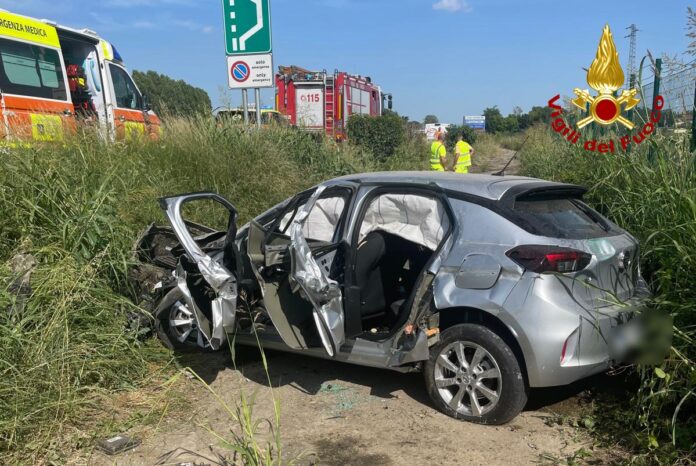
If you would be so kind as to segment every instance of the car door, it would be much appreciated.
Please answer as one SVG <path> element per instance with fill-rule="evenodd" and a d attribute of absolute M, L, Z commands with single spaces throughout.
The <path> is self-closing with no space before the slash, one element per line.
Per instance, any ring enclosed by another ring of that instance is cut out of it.
<path fill-rule="evenodd" d="M 113 116 L 115 134 L 116 140 L 132 141 L 142 139 L 149 133 L 147 116 L 144 110 L 144 104 L 142 95 L 125 68 L 113 62 L 107 62 L 111 93 L 110 105 Z"/>
<path fill-rule="evenodd" d="M 294 349 L 306 349 L 316 346 L 323 346 L 329 356 L 335 356 L 345 341 L 343 302 L 341 286 L 346 243 L 341 239 L 355 185 L 345 184 L 340 186 L 321 186 L 312 193 L 298 196 L 268 227 L 254 221 L 250 225 L 247 248 L 252 267 L 263 293 L 264 305 L 279 335 L 288 346 Z M 319 341 L 312 341 L 316 335 Z"/>
<path fill-rule="evenodd" d="M 219 349 L 226 338 L 226 334 L 234 331 L 238 293 L 237 275 L 239 268 L 239 255 L 235 243 L 237 231 L 237 211 L 233 205 L 223 197 L 213 193 L 196 193 L 160 199 L 160 204 L 186 254 L 179 262 L 174 275 L 188 315 L 192 314 L 198 330 L 198 345 L 204 348 Z M 230 213 L 224 243 L 218 248 L 213 249 L 216 253 L 204 251 L 200 244 L 203 238 L 194 238 L 182 213 L 183 205 L 198 201 L 211 201 L 220 205 Z"/>

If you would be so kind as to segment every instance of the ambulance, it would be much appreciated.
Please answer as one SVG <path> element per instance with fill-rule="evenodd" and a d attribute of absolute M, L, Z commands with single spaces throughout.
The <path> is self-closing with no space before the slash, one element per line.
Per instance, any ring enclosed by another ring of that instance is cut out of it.
<path fill-rule="evenodd" d="M 47 20 L 38 20 L 0 10 L 0 107 L 2 123 L 0 127 L 0 143 L 15 144 L 19 142 L 60 141 L 79 129 L 92 127 L 107 140 L 159 139 L 161 122 L 134 82 L 117 50 L 91 30 L 65 27 Z"/>

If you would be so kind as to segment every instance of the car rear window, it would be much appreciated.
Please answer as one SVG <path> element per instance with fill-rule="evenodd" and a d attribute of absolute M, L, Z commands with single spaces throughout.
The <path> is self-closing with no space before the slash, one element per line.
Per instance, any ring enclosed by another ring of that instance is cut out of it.
<path fill-rule="evenodd" d="M 514 207 L 514 211 L 527 225 L 532 226 L 536 233 L 543 236 L 572 239 L 580 239 L 613 236 L 618 234 L 613 225 L 592 209 L 578 200 L 566 198 L 553 199 L 544 199 L 516 200 Z"/>

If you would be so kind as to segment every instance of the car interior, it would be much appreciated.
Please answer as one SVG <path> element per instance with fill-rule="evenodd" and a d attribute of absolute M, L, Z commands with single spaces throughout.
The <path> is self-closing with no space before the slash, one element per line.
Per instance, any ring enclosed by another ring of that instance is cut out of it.
<path fill-rule="evenodd" d="M 364 335 L 368 337 L 381 338 L 400 327 L 410 298 L 418 284 L 418 280 L 449 229 L 449 219 L 440 201 L 433 197 L 424 195 L 384 193 L 379 195 L 372 200 L 364 214 L 359 234 L 360 239 L 355 257 L 355 282 L 359 290 L 359 313 Z"/>
<path fill-rule="evenodd" d="M 354 250 L 335 240 L 340 234 L 341 222 L 345 220 L 350 192 L 344 189 L 326 190 L 316 203 L 305 223 L 303 232 L 314 253 L 315 258 L 331 279 L 339 283 L 344 291 L 344 306 L 346 321 L 351 321 L 347 336 L 377 340 L 386 338 L 403 324 L 409 301 L 425 268 L 449 230 L 450 224 L 449 218 L 440 200 L 428 194 L 381 192 L 373 197 L 361 213 L 360 229 L 351 243 L 358 245 Z M 307 200 L 301 197 L 289 204 L 284 211 L 266 226 L 264 280 L 275 292 L 266 294 L 265 300 L 281 300 L 285 315 L 295 334 L 312 347 L 318 342 L 310 305 L 297 294 L 288 279 L 289 268 L 287 252 L 290 224 Z M 354 274 L 347 281 L 346 262 L 350 257 L 354 262 Z M 347 298 L 347 288 L 353 289 L 356 299 Z M 267 301 L 266 305 L 281 305 L 280 301 Z"/>

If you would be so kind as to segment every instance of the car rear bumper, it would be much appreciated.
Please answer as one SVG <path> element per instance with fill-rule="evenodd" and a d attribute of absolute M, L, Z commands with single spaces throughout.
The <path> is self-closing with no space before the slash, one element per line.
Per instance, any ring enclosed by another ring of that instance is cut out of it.
<path fill-rule="evenodd" d="M 524 356 L 530 387 L 545 387 L 566 385 L 589 376 L 603 372 L 615 365 L 624 363 L 623 357 L 626 352 L 621 349 L 622 334 L 635 315 L 646 308 L 647 292 L 641 292 L 625 302 L 599 308 L 587 309 L 573 299 L 571 293 L 566 293 L 565 299 L 558 299 L 559 295 L 552 291 L 551 277 L 533 279 L 525 286 L 517 286 L 508 299 L 508 304 L 513 302 L 522 303 L 516 307 L 506 306 L 506 311 L 499 316 L 517 336 Z"/>

